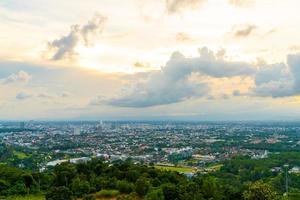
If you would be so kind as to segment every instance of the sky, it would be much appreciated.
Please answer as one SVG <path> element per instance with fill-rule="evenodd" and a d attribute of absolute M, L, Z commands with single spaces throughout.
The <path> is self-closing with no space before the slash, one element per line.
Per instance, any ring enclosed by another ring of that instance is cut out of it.
<path fill-rule="evenodd" d="M 215 120 L 300 120 L 300 18 L 298 12 L 300 1 L 296 0 L 86 0 L 0 0 L 0 120 L 196 120 L 200 121 Z"/>

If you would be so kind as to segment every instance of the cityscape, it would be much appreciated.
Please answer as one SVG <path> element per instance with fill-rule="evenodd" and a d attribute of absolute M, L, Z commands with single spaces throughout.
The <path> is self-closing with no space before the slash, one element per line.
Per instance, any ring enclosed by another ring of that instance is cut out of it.
<path fill-rule="evenodd" d="M 0 200 L 300 200 L 300 33 L 299 0 L 73 0 L 0 0 Z"/>
<path fill-rule="evenodd" d="M 34 155 L 38 157 L 29 159 L 36 164 L 33 166 L 41 171 L 49 167 L 53 167 L 60 163 L 70 161 L 75 163 L 80 162 L 85 162 L 94 158 L 103 158 L 109 161 L 131 159 L 136 162 L 161 166 L 180 166 L 186 168 L 190 168 L 192 173 L 199 171 L 203 172 L 212 168 L 207 167 L 214 163 L 219 163 L 225 160 L 238 156 L 247 156 L 253 159 L 262 159 L 267 158 L 269 154 L 291 151 L 300 151 L 300 124 L 295 122 L 200 122 L 167 122 L 163 121 L 159 122 L 112 121 L 86 122 L 41 122 L 30 121 L 26 122 L 4 122 L 0 124 L 1 136 L 1 140 L 3 144 L 18 149 L 22 149 L 23 154 Z M 26 159 L 15 159 L 13 165 L 26 168 Z M 293 170 L 298 169 L 300 173 L 299 166 L 294 166 Z"/>

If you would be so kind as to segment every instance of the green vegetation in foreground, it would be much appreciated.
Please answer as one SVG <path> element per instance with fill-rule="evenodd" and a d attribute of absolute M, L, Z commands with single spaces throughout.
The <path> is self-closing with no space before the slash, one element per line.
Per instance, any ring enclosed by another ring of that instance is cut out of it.
<path fill-rule="evenodd" d="M 187 177 L 180 172 L 195 172 L 193 168 L 185 167 L 149 166 L 141 164 L 136 164 L 129 160 L 125 161 L 115 161 L 110 163 L 100 159 L 93 159 L 85 163 L 74 164 L 72 163 L 63 163 L 43 172 L 36 172 L 13 167 L 6 165 L 0 165 L 0 195 L 2 199 L 13 200 L 40 200 L 44 199 L 49 200 L 95 200 L 96 197 L 102 199 L 108 198 L 118 200 L 205 200 L 209 199 L 220 200 L 288 200 L 283 195 L 285 192 L 285 174 L 282 166 L 289 164 L 290 168 L 297 166 L 300 162 L 300 152 L 287 152 L 278 154 L 271 154 L 268 158 L 256 160 L 243 156 L 234 157 L 219 164 L 209 166 L 207 169 L 213 169 L 203 173 L 197 173 L 192 177 Z M 289 173 L 289 200 L 295 199 L 299 199 L 300 189 L 300 178 L 299 174 Z M 271 169 L 282 169 L 275 172 Z M 26 196 L 28 194 L 34 196 Z M 44 198 L 41 194 L 45 194 Z"/>
<path fill-rule="evenodd" d="M 166 166 L 155 165 L 155 169 L 156 168 L 160 170 L 173 171 L 175 171 L 181 173 L 189 173 L 196 172 L 196 170 L 195 169 L 190 167 L 186 167 Z"/>
<path fill-rule="evenodd" d="M 45 200 L 45 196 L 43 195 L 26 195 L 24 196 L 14 196 L 6 197 L 5 200 Z M 1 197 L 0 198 L 2 200 Z"/>

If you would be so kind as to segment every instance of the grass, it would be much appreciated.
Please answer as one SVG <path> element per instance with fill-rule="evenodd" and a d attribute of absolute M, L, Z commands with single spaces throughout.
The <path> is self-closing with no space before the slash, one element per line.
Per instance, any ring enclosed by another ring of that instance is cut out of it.
<path fill-rule="evenodd" d="M 13 196 L 7 197 L 4 199 L 3 200 L 45 200 L 45 196 L 43 195 L 28 195 L 24 196 Z M 0 199 L 2 200 L 1 198 L 0 196 Z"/>
<path fill-rule="evenodd" d="M 13 151 L 13 153 L 16 157 L 17 156 L 18 159 L 24 159 L 30 157 L 25 154 L 25 153 L 17 151 Z"/>
<path fill-rule="evenodd" d="M 162 170 L 171 171 L 176 171 L 182 173 L 186 173 L 195 172 L 195 169 L 188 167 L 183 167 L 163 166 L 155 165 L 155 168 Z"/>
<path fill-rule="evenodd" d="M 102 190 L 98 192 L 97 192 L 95 196 L 98 198 L 111 198 L 116 197 L 120 194 L 118 190 Z"/>
<path fill-rule="evenodd" d="M 210 166 L 206 169 L 214 171 L 219 171 L 223 165 L 224 164 L 219 164 L 211 166 Z"/>

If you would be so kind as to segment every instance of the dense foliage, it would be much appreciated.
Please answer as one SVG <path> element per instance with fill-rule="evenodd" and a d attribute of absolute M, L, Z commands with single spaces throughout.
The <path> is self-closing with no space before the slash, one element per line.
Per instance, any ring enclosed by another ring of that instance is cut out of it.
<path fill-rule="evenodd" d="M 153 167 L 140 164 L 134 164 L 129 161 L 117 161 L 110 163 L 98 159 L 94 159 L 86 163 L 75 164 L 69 163 L 63 163 L 50 170 L 40 173 L 28 171 L 4 165 L 0 165 L 0 196 L 20 195 L 46 193 L 46 200 L 75 199 L 73 198 L 93 199 L 100 197 L 115 197 L 119 200 L 132 199 L 163 200 L 200 200 L 204 199 L 225 200 L 238 200 L 242 199 L 249 200 L 257 200 L 279 199 L 283 198 L 284 188 L 284 171 L 273 172 L 270 170 L 274 167 L 281 166 L 286 163 L 293 164 L 299 163 L 300 159 L 300 153 L 284 153 L 279 155 L 274 154 L 267 159 L 255 160 L 245 157 L 238 157 L 224 162 L 223 165 L 219 171 L 203 174 L 198 174 L 191 178 L 189 178 L 177 172 L 160 170 Z M 296 174 L 289 174 L 290 189 L 295 194 L 300 191 L 296 188 L 300 188 L 300 177 Z"/>

